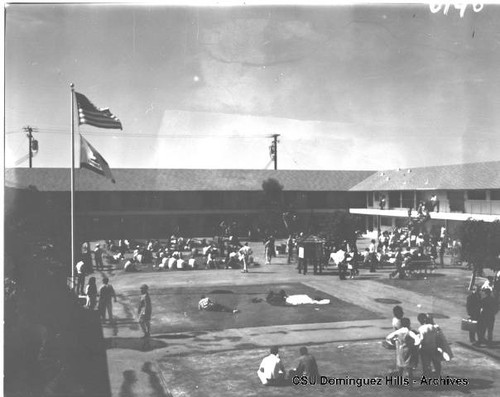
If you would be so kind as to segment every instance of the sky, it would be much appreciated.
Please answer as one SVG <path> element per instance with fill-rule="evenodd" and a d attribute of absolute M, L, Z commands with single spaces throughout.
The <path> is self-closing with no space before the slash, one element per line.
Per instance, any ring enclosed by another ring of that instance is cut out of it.
<path fill-rule="evenodd" d="M 477 13 L 469 6 L 461 18 L 459 9 L 432 13 L 428 5 L 261 6 L 201 7 L 82 4 L 15 4 L 6 6 L 5 35 L 5 167 L 26 167 L 27 141 L 23 126 L 35 127 L 40 149 L 33 160 L 33 167 L 71 167 L 71 82 L 98 107 L 108 107 L 123 123 L 123 131 L 99 129 L 84 125 L 75 128 L 102 154 L 112 168 L 273 168 L 269 155 L 270 135 L 279 134 L 278 169 L 388 169 L 499 160 L 500 90 L 500 5 L 486 5 Z"/>

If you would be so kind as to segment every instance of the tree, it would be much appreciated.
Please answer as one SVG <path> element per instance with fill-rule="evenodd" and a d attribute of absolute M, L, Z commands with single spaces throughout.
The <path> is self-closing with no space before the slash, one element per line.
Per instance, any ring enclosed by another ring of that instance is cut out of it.
<path fill-rule="evenodd" d="M 476 276 L 481 273 L 483 268 L 497 269 L 499 265 L 500 243 L 500 222 L 496 221 L 490 223 L 486 222 L 469 219 L 461 225 L 459 232 L 459 236 L 462 246 L 462 258 L 469 263 L 472 267 L 473 272 L 471 280 L 470 287 L 475 283 Z"/>
<path fill-rule="evenodd" d="M 314 222 L 312 230 L 333 244 L 338 247 L 345 241 L 352 247 L 356 248 L 357 230 L 359 230 L 359 218 L 344 211 L 337 211 L 333 213 L 322 217 L 318 222 Z"/>
<path fill-rule="evenodd" d="M 262 182 L 262 187 L 264 194 L 266 203 L 271 206 L 275 206 L 277 205 L 281 206 L 283 202 L 283 185 L 277 180 L 273 178 L 268 178 Z"/>
<path fill-rule="evenodd" d="M 283 203 L 283 185 L 277 180 L 273 178 L 268 178 L 262 182 L 262 187 L 264 196 L 263 199 L 263 212 L 262 217 L 259 222 L 268 234 L 272 234 L 282 229 L 283 227 L 282 215 Z"/>

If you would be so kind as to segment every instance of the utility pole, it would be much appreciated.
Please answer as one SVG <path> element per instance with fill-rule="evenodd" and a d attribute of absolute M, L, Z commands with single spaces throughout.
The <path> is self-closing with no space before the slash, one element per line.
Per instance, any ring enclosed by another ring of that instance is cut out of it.
<path fill-rule="evenodd" d="M 273 161 L 274 159 L 274 170 L 277 170 L 277 163 L 278 155 L 277 146 L 278 142 L 279 142 L 277 138 L 281 135 L 277 134 L 273 134 L 272 137 L 273 137 L 273 141 L 270 147 L 270 156 Z"/>
<path fill-rule="evenodd" d="M 38 150 L 38 141 L 33 139 L 32 131 L 33 132 L 37 130 L 35 129 L 30 126 L 27 126 L 22 129 L 28 133 L 27 135 L 29 144 L 28 150 L 29 160 L 29 168 L 32 168 L 32 164 L 33 152 L 37 152 Z"/>

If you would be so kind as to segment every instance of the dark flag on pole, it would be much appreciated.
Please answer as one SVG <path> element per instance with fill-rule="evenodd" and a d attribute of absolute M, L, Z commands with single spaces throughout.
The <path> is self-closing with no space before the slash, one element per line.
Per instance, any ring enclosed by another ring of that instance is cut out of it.
<path fill-rule="evenodd" d="M 116 129 L 122 129 L 122 124 L 118 118 L 110 112 L 109 108 L 98 108 L 92 103 L 82 94 L 75 92 L 76 99 L 78 110 L 78 115 L 79 125 L 86 124 L 99 128 Z"/>
<path fill-rule="evenodd" d="M 80 134 L 81 141 L 80 156 L 80 166 L 86 168 L 110 179 L 114 183 L 116 182 L 106 161 L 94 147 Z"/>

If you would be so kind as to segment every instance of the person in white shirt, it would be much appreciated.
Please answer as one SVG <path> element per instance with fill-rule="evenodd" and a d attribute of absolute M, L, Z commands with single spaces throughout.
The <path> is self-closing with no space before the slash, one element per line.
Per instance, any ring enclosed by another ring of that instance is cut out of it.
<path fill-rule="evenodd" d="M 172 256 L 173 257 L 168 258 L 167 265 L 168 269 L 170 270 L 174 270 L 176 268 L 177 260 L 176 258 Z"/>
<path fill-rule="evenodd" d="M 486 281 L 485 281 L 481 287 L 481 290 L 484 291 L 487 289 L 488 289 L 491 291 L 493 291 L 494 283 L 494 277 L 490 276 L 488 276 Z"/>
<path fill-rule="evenodd" d="M 270 354 L 263 359 L 259 367 L 257 374 L 263 385 L 269 386 L 274 385 L 278 385 L 282 383 L 285 379 L 285 369 L 283 364 L 279 356 L 279 350 L 277 346 L 273 346 L 270 350 Z"/>
<path fill-rule="evenodd" d="M 198 303 L 198 310 L 210 311 L 227 312 L 235 314 L 240 312 L 238 309 L 232 309 L 213 301 L 209 298 L 204 295 L 202 295 L 200 300 Z"/>
<path fill-rule="evenodd" d="M 131 259 L 126 261 L 125 265 L 124 266 L 124 271 L 127 272 L 136 272 L 140 271 L 136 266 L 136 262 L 133 258 Z"/>
<path fill-rule="evenodd" d="M 252 254 L 252 250 L 251 249 L 248 245 L 248 241 L 242 248 L 240 248 L 239 252 L 241 256 L 241 258 L 243 262 L 243 268 L 242 272 L 244 273 L 248 273 L 248 266 L 250 255 Z"/>
<path fill-rule="evenodd" d="M 371 272 L 375 272 L 376 267 L 378 263 L 377 252 L 375 243 L 377 242 L 373 238 L 368 248 L 369 250 L 370 271 Z"/>
<path fill-rule="evenodd" d="M 434 367 L 434 372 L 433 376 L 437 378 L 440 377 L 441 371 L 441 357 L 438 351 L 437 334 L 438 331 L 436 326 L 429 321 L 428 315 L 424 313 L 419 313 L 417 318 L 421 325 L 418 329 L 420 340 L 420 354 L 424 376 L 429 376 L 432 374 L 431 367 L 431 362 Z"/>
<path fill-rule="evenodd" d="M 420 337 L 410 330 L 410 319 L 403 317 L 400 321 L 400 327 L 391 333 L 385 338 L 388 343 L 394 343 L 396 348 L 396 364 L 399 376 L 403 376 L 406 373 L 409 379 L 409 387 L 413 387 L 413 371 L 416 367 L 418 363 L 418 346 L 420 342 Z"/>
<path fill-rule="evenodd" d="M 85 282 L 85 278 L 86 274 L 85 264 L 83 261 L 79 261 L 75 266 L 76 274 L 76 293 L 79 295 L 84 295 Z"/>

